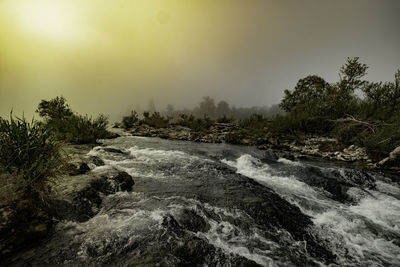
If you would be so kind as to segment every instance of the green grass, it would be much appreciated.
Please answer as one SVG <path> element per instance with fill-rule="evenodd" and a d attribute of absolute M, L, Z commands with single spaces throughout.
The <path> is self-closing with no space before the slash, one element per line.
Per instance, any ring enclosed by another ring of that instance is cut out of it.
<path fill-rule="evenodd" d="M 44 185 L 50 177 L 53 177 L 61 172 L 65 166 L 65 161 L 61 153 L 62 143 L 56 140 L 50 131 L 46 129 L 39 123 L 33 120 L 29 122 L 24 119 L 15 118 L 11 115 L 9 120 L 0 119 L 0 169 L 4 172 L 11 174 L 16 177 L 22 178 L 22 182 L 27 186 L 34 187 L 40 187 Z"/>

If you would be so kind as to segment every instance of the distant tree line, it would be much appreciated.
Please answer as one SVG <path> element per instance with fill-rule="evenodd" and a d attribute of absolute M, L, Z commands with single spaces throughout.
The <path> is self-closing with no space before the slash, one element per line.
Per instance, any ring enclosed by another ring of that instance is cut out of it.
<path fill-rule="evenodd" d="M 191 109 L 187 108 L 181 109 L 177 109 L 171 104 L 166 105 L 164 109 L 157 110 L 154 101 L 152 100 L 149 101 L 148 107 L 145 111 L 151 113 L 157 112 L 161 115 L 173 119 L 177 119 L 183 114 L 188 116 L 192 115 L 196 118 L 203 118 L 206 116 L 212 119 L 216 120 L 219 118 L 225 117 L 230 119 L 239 120 L 244 119 L 249 117 L 253 114 L 259 114 L 265 117 L 271 117 L 280 114 L 284 113 L 278 104 L 268 106 L 240 107 L 236 107 L 223 100 L 217 102 L 212 97 L 207 96 L 202 99 L 198 105 Z M 135 109 L 137 114 L 142 115 L 143 111 L 139 109 Z"/>
<path fill-rule="evenodd" d="M 293 90 L 285 90 L 283 99 L 279 105 L 248 108 L 237 108 L 224 101 L 215 102 L 212 97 L 204 97 L 200 103 L 193 109 L 176 110 L 173 105 L 168 105 L 164 110 L 157 112 L 153 101 L 149 103 L 149 109 L 153 112 L 146 112 L 142 115 L 133 111 L 130 115 L 123 118 L 122 126 L 127 129 L 137 125 L 145 124 L 156 127 L 166 127 L 171 123 L 176 123 L 190 128 L 197 132 L 206 132 L 213 123 L 234 122 L 239 126 L 236 131 L 231 132 L 226 136 L 225 141 L 237 144 L 259 144 L 268 143 L 271 138 L 279 141 L 303 142 L 306 137 L 315 136 L 335 137 L 338 141 L 338 150 L 354 144 L 365 148 L 370 157 L 375 160 L 379 160 L 385 157 L 394 149 L 400 145 L 400 69 L 395 73 L 393 81 L 383 82 L 371 82 L 364 79 L 369 67 L 356 58 L 348 58 L 339 71 L 339 78 L 337 82 L 330 83 L 318 75 L 310 75 L 299 80 Z"/>

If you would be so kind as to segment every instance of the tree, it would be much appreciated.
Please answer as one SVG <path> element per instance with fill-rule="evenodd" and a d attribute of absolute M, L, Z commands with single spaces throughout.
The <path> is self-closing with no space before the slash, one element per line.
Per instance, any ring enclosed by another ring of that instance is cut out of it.
<path fill-rule="evenodd" d="M 213 117 L 215 113 L 216 108 L 215 103 L 213 98 L 206 96 L 208 97 L 204 97 L 202 102 L 200 102 L 199 107 L 199 112 L 201 116 L 208 115 L 211 117 Z"/>
<path fill-rule="evenodd" d="M 228 103 L 225 101 L 220 101 L 217 105 L 217 115 L 220 116 L 227 116 L 231 115 L 231 110 Z"/>
<path fill-rule="evenodd" d="M 151 99 L 150 101 L 149 99 L 148 107 L 147 111 L 150 113 L 154 113 L 156 110 L 155 104 L 153 99 Z"/>
<path fill-rule="evenodd" d="M 72 116 L 74 114 L 73 113 L 69 106 L 66 102 L 65 98 L 61 96 L 62 97 L 57 97 L 48 101 L 47 100 L 43 100 L 39 103 L 38 108 L 36 111 L 39 115 L 47 120 L 62 120 Z"/>
<path fill-rule="evenodd" d="M 400 70 L 399 68 L 395 74 L 395 80 L 393 84 L 392 96 L 391 111 L 392 113 L 399 110 L 400 108 Z"/>
<path fill-rule="evenodd" d="M 362 89 L 365 97 L 364 104 L 366 111 L 365 117 L 369 117 L 372 116 L 377 117 L 380 119 L 385 119 L 392 116 L 394 112 L 395 112 L 399 109 L 398 105 L 400 102 L 400 69 L 395 74 L 395 78 L 394 82 L 370 82 L 366 83 Z"/>
<path fill-rule="evenodd" d="M 299 80 L 294 89 L 293 92 L 286 90 L 284 92 L 285 95 L 280 105 L 283 110 L 287 112 L 295 112 L 320 113 L 325 105 L 326 98 L 331 88 L 329 84 L 322 78 L 316 75 L 311 75 Z"/>
<path fill-rule="evenodd" d="M 174 115 L 175 109 L 173 105 L 172 104 L 168 104 L 166 107 L 166 115 L 169 116 L 173 117 Z"/>
<path fill-rule="evenodd" d="M 348 94 L 353 94 L 356 90 L 361 88 L 366 82 L 360 79 L 365 76 L 368 68 L 366 64 L 359 62 L 358 56 L 353 58 L 347 58 L 346 62 L 340 69 L 340 75 L 339 73 L 340 80 L 338 84 L 339 90 L 343 91 Z"/>

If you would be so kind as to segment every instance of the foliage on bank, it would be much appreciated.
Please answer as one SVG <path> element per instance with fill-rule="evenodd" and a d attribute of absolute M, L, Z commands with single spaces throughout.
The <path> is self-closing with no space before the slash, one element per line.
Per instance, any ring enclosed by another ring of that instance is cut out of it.
<path fill-rule="evenodd" d="M 27 187 L 40 189 L 50 178 L 60 173 L 65 166 L 65 160 L 62 155 L 60 150 L 62 144 L 54 138 L 51 132 L 41 126 L 39 122 L 33 120 L 29 122 L 24 118 L 15 118 L 11 115 L 9 120 L 0 119 L 0 169 L 4 172 L 14 175 L 18 180 L 17 184 L 23 187 Z"/>
<path fill-rule="evenodd" d="M 109 137 L 111 133 L 107 130 L 108 122 L 109 124 L 107 117 L 101 114 L 97 117 L 93 118 L 87 115 L 82 115 L 72 112 L 64 97 L 57 97 L 50 100 L 42 100 L 39 104 L 37 112 L 43 119 L 44 123 L 44 128 L 48 129 L 58 140 L 62 140 L 73 143 L 78 144 L 96 143 L 96 139 L 103 139 Z"/>
<path fill-rule="evenodd" d="M 368 66 L 360 62 L 357 58 L 348 58 L 346 63 L 341 68 L 339 74 L 339 82 L 329 83 L 319 76 L 313 75 L 300 79 L 292 91 L 285 90 L 285 95 L 280 105 L 287 113 L 283 116 L 275 117 L 275 127 L 271 127 L 271 131 L 284 125 L 284 133 L 302 133 L 314 135 L 325 135 L 337 138 L 341 144 L 348 145 L 355 144 L 366 148 L 369 155 L 375 160 L 379 160 L 385 157 L 395 148 L 400 145 L 400 69 L 394 74 L 394 81 L 386 82 L 371 82 L 364 79 L 367 72 Z"/>

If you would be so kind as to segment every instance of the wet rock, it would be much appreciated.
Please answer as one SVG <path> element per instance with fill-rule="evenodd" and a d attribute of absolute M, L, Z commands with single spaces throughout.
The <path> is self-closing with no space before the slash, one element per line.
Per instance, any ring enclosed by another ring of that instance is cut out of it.
<path fill-rule="evenodd" d="M 197 213 L 193 210 L 189 210 L 185 209 L 180 215 L 177 219 L 178 222 L 180 226 L 186 230 L 188 230 L 194 232 L 206 232 L 210 229 L 210 225 L 200 216 L 196 214 Z"/>
<path fill-rule="evenodd" d="M 331 170 L 327 170 L 323 171 L 319 168 L 309 166 L 305 168 L 303 174 L 298 176 L 301 180 L 311 186 L 319 187 L 323 189 L 331 194 L 331 198 L 337 201 L 344 203 L 353 201 L 353 197 L 347 193 L 351 187 L 355 187 L 363 189 L 372 189 L 376 187 L 375 180 L 372 176 L 367 173 L 360 170 L 353 169 Z"/>
<path fill-rule="evenodd" d="M 210 244 L 205 240 L 185 231 L 177 220 L 173 216 L 168 216 L 163 220 L 162 225 L 170 232 L 174 232 L 176 240 L 171 240 L 169 237 L 167 242 L 165 242 L 166 246 L 161 248 L 158 255 L 162 259 L 156 259 L 159 261 L 165 261 L 165 254 L 168 250 L 168 254 L 172 255 L 169 266 L 232 266 L 233 262 L 237 266 L 261 266 L 253 261 L 240 256 L 232 255 L 227 255 L 226 253 Z M 191 217 L 194 214 L 188 210 L 187 215 Z M 154 257 L 151 261 L 155 261 Z M 174 261 L 174 265 L 170 263 Z"/>
<path fill-rule="evenodd" d="M 110 133 L 106 139 L 114 139 L 119 137 L 121 136 L 117 133 Z"/>
<path fill-rule="evenodd" d="M 69 175 L 73 176 L 78 175 L 84 174 L 90 171 L 90 168 L 87 163 L 81 162 L 78 167 L 71 163 L 69 168 L 71 169 L 69 173 Z"/>
<path fill-rule="evenodd" d="M 107 147 L 104 147 L 103 150 L 107 152 L 119 154 L 123 154 L 125 155 L 126 153 L 119 149 Z"/>
<path fill-rule="evenodd" d="M 118 175 L 113 178 L 114 180 L 118 182 L 119 186 L 122 191 L 132 191 L 132 188 L 134 184 L 135 184 L 133 179 L 132 176 L 125 172 L 119 172 Z"/>
<path fill-rule="evenodd" d="M 65 195 L 59 198 L 49 200 L 49 204 L 47 208 L 47 212 L 59 220 L 66 220 L 83 222 L 91 218 L 97 213 L 102 202 L 101 194 L 108 195 L 118 191 L 106 177 L 94 177 L 88 184 L 81 188 L 74 191 L 69 195 Z M 84 180 L 86 176 L 76 176 Z"/>
<path fill-rule="evenodd" d="M 99 166 L 103 166 L 105 165 L 104 161 L 100 158 L 96 156 L 92 156 L 89 158 L 90 162 L 92 162 L 94 165 Z"/>
<path fill-rule="evenodd" d="M 22 200 L 15 202 L 13 206 L 8 208 L 4 207 L 1 209 L 0 218 L 0 264 L 1 266 L 1 261 L 10 255 L 26 247 L 28 247 L 36 243 L 46 236 L 48 233 L 52 224 L 51 220 L 47 213 L 42 209 L 40 204 L 35 196 L 28 193 Z"/>

